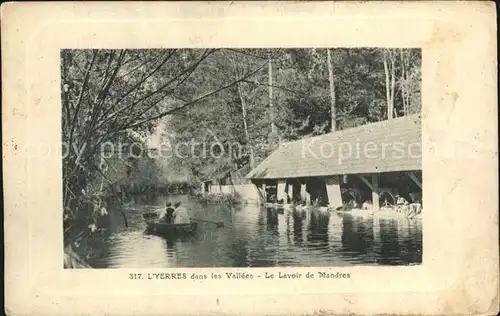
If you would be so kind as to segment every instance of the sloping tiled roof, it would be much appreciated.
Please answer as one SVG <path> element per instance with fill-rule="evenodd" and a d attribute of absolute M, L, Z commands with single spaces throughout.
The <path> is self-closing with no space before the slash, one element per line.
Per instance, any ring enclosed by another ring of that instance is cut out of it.
<path fill-rule="evenodd" d="M 283 144 L 245 177 L 253 179 L 268 179 L 291 178 L 347 174 L 375 173 L 397 171 L 422 170 L 421 155 L 421 121 L 419 116 L 414 115 L 364 125 L 315 137 L 308 138 Z"/>

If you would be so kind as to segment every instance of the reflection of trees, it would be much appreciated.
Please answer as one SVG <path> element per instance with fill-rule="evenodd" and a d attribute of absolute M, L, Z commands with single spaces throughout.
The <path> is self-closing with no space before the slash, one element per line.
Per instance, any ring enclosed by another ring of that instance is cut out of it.
<path fill-rule="evenodd" d="M 408 222 L 408 224 L 405 228 L 406 233 L 403 239 L 400 235 L 399 238 L 397 238 L 401 240 L 400 249 L 401 247 L 401 261 L 406 264 L 411 263 L 422 263 L 422 230 L 417 223 L 413 222 Z"/>
<path fill-rule="evenodd" d="M 343 231 L 343 226 L 342 222 L 343 222 L 344 215 L 336 213 L 332 213 L 329 219 L 328 231 L 329 237 L 329 241 L 336 245 L 341 244 L 342 233 Z"/>
<path fill-rule="evenodd" d="M 224 234 L 228 249 L 230 250 L 226 252 L 231 261 L 231 266 L 238 267 L 247 267 L 253 265 L 252 254 L 255 250 L 253 246 L 259 244 L 259 240 L 260 228 L 263 222 L 263 217 L 260 207 L 252 205 L 247 205 L 240 209 L 236 208 L 231 212 L 232 222 L 234 226 Z"/>
<path fill-rule="evenodd" d="M 267 208 L 267 212 L 266 221 L 268 229 L 269 230 L 275 231 L 278 225 L 278 213 L 276 209 L 274 208 Z"/>
<path fill-rule="evenodd" d="M 90 255 L 88 261 L 91 267 L 99 269 L 100 268 L 107 268 L 109 264 L 109 258 L 111 254 L 111 249 L 113 242 L 109 240 L 107 235 L 108 238 L 104 238 L 93 244 L 90 248 L 91 250 L 89 251 Z"/>
<path fill-rule="evenodd" d="M 108 229 L 99 231 L 97 235 L 92 236 L 86 241 L 88 246 L 88 263 L 95 268 L 105 268 L 110 265 L 109 258 L 112 253 L 112 248 L 118 246 L 116 241 L 110 238 L 113 235 L 126 228 L 125 227 L 123 219 L 118 212 L 110 212 L 109 216 L 101 218 L 100 227 L 104 227 Z M 130 215 L 131 224 L 134 224 L 134 218 Z"/>
<path fill-rule="evenodd" d="M 292 240 L 291 239 L 291 232 L 292 234 L 291 228 L 292 222 L 291 218 L 292 216 L 291 212 L 285 210 L 281 216 L 282 217 L 278 217 L 279 222 L 278 223 L 278 228 L 280 244 L 280 247 L 287 247 L 293 244 Z"/>
<path fill-rule="evenodd" d="M 291 217 L 292 217 L 290 212 L 287 212 L 283 215 L 285 215 L 285 229 L 284 234 L 286 234 L 287 240 L 290 244 L 290 236 L 291 232 L 290 228 L 291 224 Z"/>
<path fill-rule="evenodd" d="M 310 220 L 308 228 L 309 228 L 308 233 L 308 243 L 310 248 L 326 248 L 328 244 L 328 229 L 329 219 L 330 213 L 324 213 L 313 210 L 311 213 Z"/>
<path fill-rule="evenodd" d="M 277 227 L 278 220 L 277 219 L 278 214 L 267 209 L 261 209 L 258 214 L 258 220 L 254 238 L 249 246 L 250 250 L 248 256 L 248 265 L 255 267 L 268 267 L 276 265 L 279 245 L 279 234 Z"/>
<path fill-rule="evenodd" d="M 363 256 L 369 254 L 373 249 L 373 229 L 372 225 L 365 221 L 361 219 L 356 219 L 351 216 L 344 216 L 342 224 L 343 228 L 342 235 L 342 248 L 344 252 L 352 252 Z"/>
<path fill-rule="evenodd" d="M 400 262 L 397 262 L 401 255 L 399 242 L 398 229 L 398 225 L 396 220 L 388 220 L 380 219 L 380 245 L 377 262 L 380 264 L 397 264 Z"/>
<path fill-rule="evenodd" d="M 294 210 L 293 213 L 293 238 L 295 245 L 302 245 L 304 241 L 303 236 L 304 215 L 304 213 L 303 212 Z"/>
<path fill-rule="evenodd" d="M 233 263 L 232 264 L 233 267 L 247 267 L 249 266 L 248 257 L 249 254 L 248 249 L 248 240 L 244 238 L 237 238 L 232 241 L 230 248 L 232 250 L 228 253 L 231 258 Z"/>

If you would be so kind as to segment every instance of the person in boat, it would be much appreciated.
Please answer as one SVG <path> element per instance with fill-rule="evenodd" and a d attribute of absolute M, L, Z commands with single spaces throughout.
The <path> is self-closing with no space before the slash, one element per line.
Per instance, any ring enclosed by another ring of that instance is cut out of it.
<path fill-rule="evenodd" d="M 166 205 L 166 207 L 161 210 L 159 214 L 159 220 L 169 223 L 171 224 L 174 211 L 174 209 L 171 202 L 167 202 Z"/>
<path fill-rule="evenodd" d="M 172 207 L 172 203 L 170 202 L 167 203 L 167 204 L 165 220 L 168 223 L 172 223 L 173 221 L 173 215 L 175 211 L 174 207 Z"/>
<path fill-rule="evenodd" d="M 175 206 L 175 210 L 173 213 L 173 224 L 190 224 L 190 220 L 186 209 L 182 205 L 181 207 L 181 202 L 176 202 L 174 206 Z"/>

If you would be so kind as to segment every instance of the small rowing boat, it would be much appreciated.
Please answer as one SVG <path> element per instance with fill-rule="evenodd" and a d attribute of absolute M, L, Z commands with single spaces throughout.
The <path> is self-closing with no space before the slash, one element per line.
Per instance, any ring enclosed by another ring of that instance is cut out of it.
<path fill-rule="evenodd" d="M 195 232 L 197 228 L 197 222 L 192 221 L 188 224 L 172 224 L 161 221 L 158 218 L 158 214 L 152 212 L 149 212 L 142 214 L 142 217 L 147 224 L 147 232 L 157 234 L 172 236 L 183 235 L 187 235 L 191 234 Z"/>

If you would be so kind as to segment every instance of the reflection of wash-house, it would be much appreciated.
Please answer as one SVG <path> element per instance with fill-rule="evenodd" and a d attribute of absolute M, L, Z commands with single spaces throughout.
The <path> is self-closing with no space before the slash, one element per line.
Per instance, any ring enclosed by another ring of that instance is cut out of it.
<path fill-rule="evenodd" d="M 247 176 L 258 189 L 263 200 L 269 202 L 282 200 L 286 203 L 292 200 L 334 206 L 339 206 L 353 199 L 360 203 L 371 201 L 376 208 L 386 203 L 394 204 L 395 195 L 400 195 L 412 201 L 421 201 L 422 191 L 421 126 L 420 116 L 409 116 L 364 125 L 283 144 L 251 172 Z"/>

